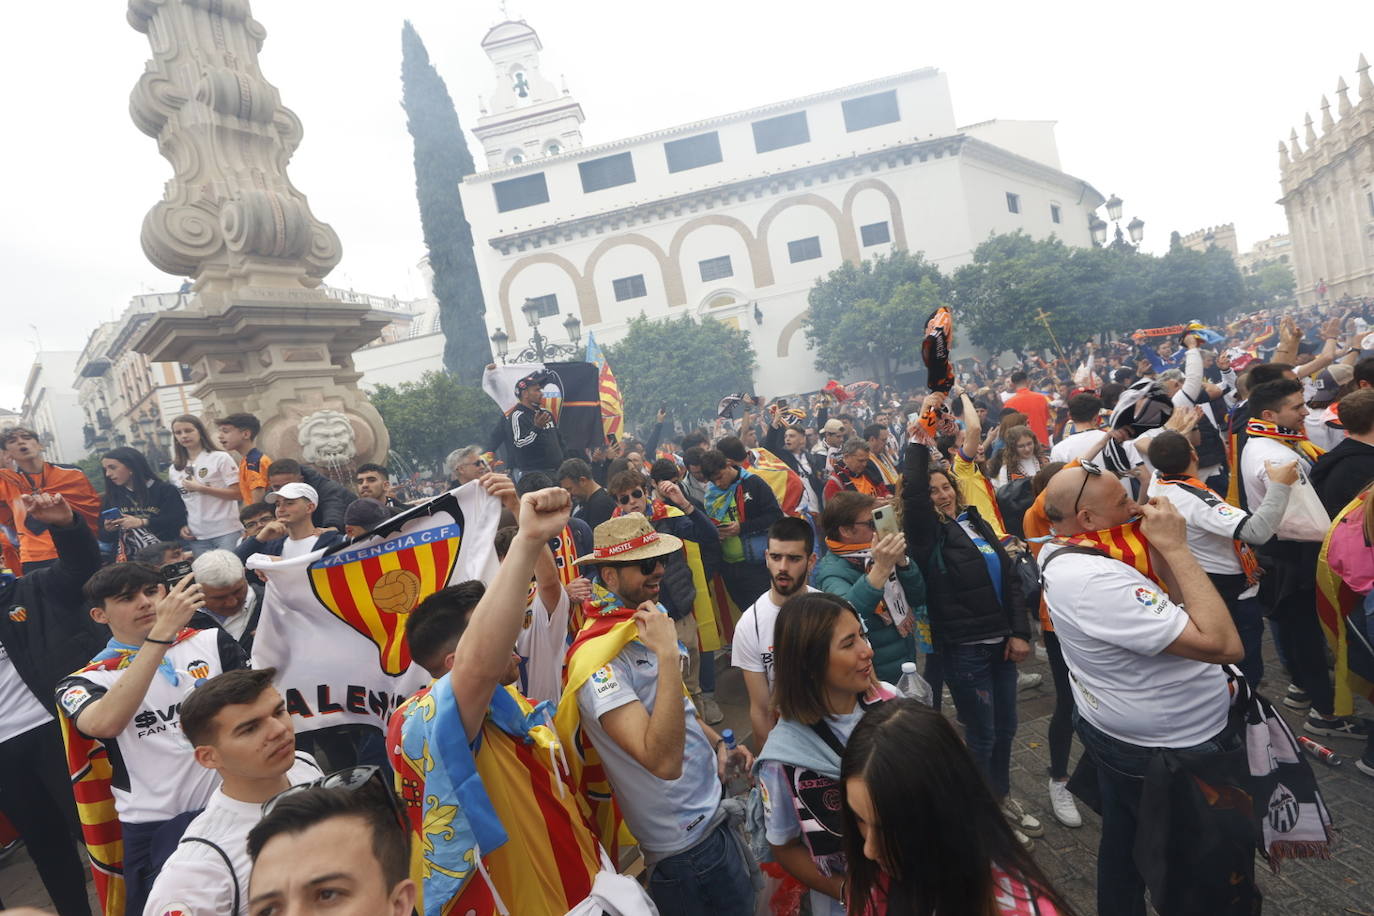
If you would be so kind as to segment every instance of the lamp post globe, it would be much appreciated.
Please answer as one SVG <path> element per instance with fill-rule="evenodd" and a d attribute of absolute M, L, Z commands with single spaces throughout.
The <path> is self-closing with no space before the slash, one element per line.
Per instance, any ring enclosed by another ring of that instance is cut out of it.
<path fill-rule="evenodd" d="M 563 325 L 567 332 L 569 340 L 575 346 L 580 342 L 581 322 L 574 313 L 568 313 Z"/>
<path fill-rule="evenodd" d="M 489 337 L 496 350 L 498 357 L 504 362 L 509 349 L 509 335 L 504 332 L 499 326 L 494 333 Z"/>
<path fill-rule="evenodd" d="M 1096 245 L 1101 246 L 1106 242 L 1108 226 L 1107 222 L 1094 215 L 1089 222 L 1089 227 L 1092 238 Z"/>
<path fill-rule="evenodd" d="M 521 310 L 530 328 L 537 328 L 539 321 L 539 305 L 533 299 L 527 298 L 521 306 Z"/>
<path fill-rule="evenodd" d="M 1115 222 L 1121 218 L 1123 202 L 1119 197 L 1114 194 L 1105 202 L 1109 220 Z"/>
<path fill-rule="evenodd" d="M 1139 245 L 1143 237 L 1143 232 L 1144 222 L 1135 216 L 1127 225 L 1127 231 L 1132 244 Z"/>

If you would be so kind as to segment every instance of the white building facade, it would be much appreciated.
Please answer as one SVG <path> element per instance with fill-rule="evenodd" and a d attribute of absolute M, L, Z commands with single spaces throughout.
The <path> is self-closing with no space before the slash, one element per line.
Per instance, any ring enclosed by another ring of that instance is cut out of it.
<path fill-rule="evenodd" d="M 1305 304 L 1350 296 L 1374 296 L 1374 85 L 1366 58 L 1361 54 L 1357 69 L 1358 98 L 1352 102 L 1345 79 L 1340 77 L 1336 86 L 1336 117 L 1326 96 L 1320 99 L 1320 137 L 1310 114 L 1305 119 L 1302 145 L 1294 128 L 1287 143 L 1279 143 L 1281 203 L 1287 215 L 1299 303 Z"/>
<path fill-rule="evenodd" d="M 82 414 L 77 394 L 72 385 L 73 370 L 79 355 L 76 351 L 40 351 L 36 356 L 26 380 L 22 410 L 22 424 L 35 432 L 43 444 L 46 459 L 56 463 L 76 463 L 87 454 L 82 435 Z"/>
<path fill-rule="evenodd" d="M 519 307 L 529 298 L 539 303 L 541 334 L 562 342 L 564 315 L 574 313 L 602 344 L 614 343 L 635 316 L 712 318 L 749 331 L 759 363 L 756 391 L 774 395 L 814 389 L 824 383 L 802 334 L 808 292 L 817 281 L 842 264 L 903 249 L 921 253 L 947 272 L 970 260 L 976 246 L 993 234 L 1022 231 L 1038 239 L 1054 235 L 1073 246 L 1090 246 L 1089 218 L 1104 199 L 1092 186 L 1061 171 L 1051 121 L 994 121 L 958 128 L 945 75 L 932 67 L 605 144 L 580 147 L 581 108 L 572 115 L 566 91 L 546 99 L 527 87 L 552 88 L 538 73 L 538 38 L 525 23 L 502 23 L 483 41 L 497 72 L 486 110 L 502 112 L 499 142 L 483 134 L 490 168 L 465 179 L 461 187 L 465 213 L 472 226 L 487 307 L 487 333 L 501 327 L 516 341 L 529 334 Z"/>

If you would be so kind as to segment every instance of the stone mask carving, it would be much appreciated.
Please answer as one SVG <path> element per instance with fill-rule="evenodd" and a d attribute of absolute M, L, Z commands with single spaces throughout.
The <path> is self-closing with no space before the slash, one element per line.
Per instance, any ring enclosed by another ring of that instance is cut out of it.
<path fill-rule="evenodd" d="M 311 414 L 302 419 L 298 428 L 298 439 L 304 460 L 308 463 L 325 466 L 336 466 L 344 464 L 356 457 L 357 453 L 354 430 L 348 418 L 341 411 L 326 409 Z"/>

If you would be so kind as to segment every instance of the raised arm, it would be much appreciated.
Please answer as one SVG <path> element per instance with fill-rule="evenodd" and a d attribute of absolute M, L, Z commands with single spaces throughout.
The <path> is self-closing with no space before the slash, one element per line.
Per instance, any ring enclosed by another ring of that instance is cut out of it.
<path fill-rule="evenodd" d="M 1181 514 L 1167 499 L 1155 498 L 1141 506 L 1142 531 L 1167 565 L 1181 596 L 1177 602 L 1190 619 L 1183 632 L 1163 650 L 1172 655 L 1210 663 L 1235 663 L 1242 659 L 1244 651 L 1240 637 L 1224 601 L 1216 590 L 1207 574 L 1200 566 L 1188 546 L 1186 525 Z"/>
<path fill-rule="evenodd" d="M 450 679 L 469 741 L 474 740 L 479 732 L 491 698 L 507 668 L 516 639 L 524 622 L 525 596 L 540 553 L 548 551 L 548 541 L 563 529 L 571 513 L 571 497 L 566 491 L 556 487 L 525 494 L 520 500 L 518 520 L 519 529 L 503 561 L 472 614 L 468 625 L 457 645 Z M 489 473 L 480 479 L 483 488 L 498 498 L 514 487 L 513 481 L 503 475 Z"/>

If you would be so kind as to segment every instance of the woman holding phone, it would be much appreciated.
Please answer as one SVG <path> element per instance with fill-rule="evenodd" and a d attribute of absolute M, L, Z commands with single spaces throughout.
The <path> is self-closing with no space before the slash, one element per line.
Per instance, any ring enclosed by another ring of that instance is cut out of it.
<path fill-rule="evenodd" d="M 175 444 L 173 469 L 169 473 L 170 482 L 179 489 L 186 506 L 187 522 L 181 532 L 196 556 L 213 549 L 233 549 L 242 534 L 242 525 L 238 518 L 239 472 L 237 461 L 226 452 L 216 449 L 199 418 L 183 414 L 172 421 L 171 428 Z"/>
<path fill-rule="evenodd" d="M 161 541 L 178 541 L 187 519 L 186 506 L 176 488 L 159 477 L 141 452 L 129 447 L 121 447 L 103 453 L 101 460 L 105 481 L 100 539 L 107 543 L 117 543 L 121 559 L 131 559 L 138 550 Z"/>

